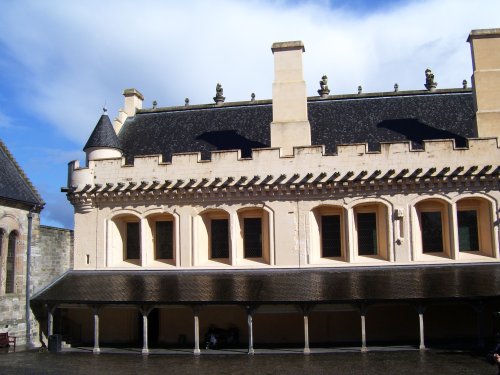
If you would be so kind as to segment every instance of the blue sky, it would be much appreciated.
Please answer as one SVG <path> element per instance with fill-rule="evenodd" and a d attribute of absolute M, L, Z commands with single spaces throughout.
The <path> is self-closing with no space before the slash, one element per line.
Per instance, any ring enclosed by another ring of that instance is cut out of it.
<path fill-rule="evenodd" d="M 216 82 L 222 83 L 227 101 L 247 100 L 254 91 L 259 99 L 271 98 L 273 63 L 270 47 L 274 41 L 303 40 L 305 44 L 304 73 L 309 95 L 315 95 L 320 77 L 327 73 L 332 94 L 354 93 L 361 84 L 365 92 L 390 91 L 396 81 L 402 90 L 423 88 L 425 68 L 432 68 L 440 88 L 460 87 L 463 79 L 470 81 L 472 70 L 469 45 L 465 41 L 471 29 L 499 27 L 500 2 L 496 0 L 393 0 L 325 0 L 321 1 L 281 0 L 221 0 L 210 2 L 200 0 L 168 1 L 153 0 L 129 1 L 3 0 L 0 16 L 0 135 L 47 202 L 41 218 L 43 224 L 71 228 L 73 211 L 59 187 L 66 186 L 68 161 L 85 158 L 82 148 L 101 114 L 105 102 L 112 119 L 123 105 L 122 89 L 135 87 L 145 95 L 145 108 L 157 99 L 159 106 L 180 105 L 188 96 L 193 104 L 209 103 L 214 94 Z"/>

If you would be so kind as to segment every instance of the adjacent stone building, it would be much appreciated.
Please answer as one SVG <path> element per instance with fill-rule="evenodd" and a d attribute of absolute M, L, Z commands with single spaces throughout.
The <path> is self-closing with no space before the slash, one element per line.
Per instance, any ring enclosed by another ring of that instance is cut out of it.
<path fill-rule="evenodd" d="M 25 345 L 29 341 L 36 346 L 39 342 L 38 337 L 39 332 L 38 323 L 33 317 L 26 301 L 26 293 L 32 294 L 39 291 L 70 268 L 73 249 L 72 239 L 74 233 L 70 230 L 40 226 L 40 213 L 45 203 L 4 143 L 0 139 L 0 331 L 15 337 L 17 345 Z M 30 265 L 29 280 L 29 288 L 27 289 L 27 275 L 28 256 Z M 27 329 L 31 331 L 31 335 L 27 335 Z M 29 315 L 29 322 L 25 317 Z"/>
<path fill-rule="evenodd" d="M 151 343 L 162 347 L 192 345 L 196 354 L 201 353 L 200 336 L 218 331 L 224 345 L 248 345 L 249 354 L 254 352 L 254 346 L 303 344 L 305 354 L 313 346 L 331 346 L 356 342 L 365 351 L 370 342 L 410 341 L 425 349 L 425 340 L 480 339 L 493 336 L 493 312 L 499 308 L 500 292 L 499 231 L 500 29 L 471 31 L 470 38 L 474 66 L 473 88 L 439 89 L 431 70 L 425 71 L 424 90 L 403 91 L 331 95 L 326 75 L 321 79 L 318 97 L 307 97 L 302 72 L 302 42 L 274 43 L 272 49 L 276 68 L 272 99 L 227 103 L 218 83 L 213 104 L 165 108 L 143 108 L 143 95 L 135 89 L 124 90 L 125 104 L 113 124 L 104 112 L 84 148 L 87 161 L 83 167 L 76 161 L 70 162 L 68 184 L 64 190 L 75 209 L 74 269 L 33 299 L 35 306 L 48 305 L 47 334 L 54 333 L 54 314 L 63 315 L 73 328 L 62 334 L 79 336 L 75 341 L 92 343 L 97 354 L 101 343 L 139 345 L 146 354 Z"/>

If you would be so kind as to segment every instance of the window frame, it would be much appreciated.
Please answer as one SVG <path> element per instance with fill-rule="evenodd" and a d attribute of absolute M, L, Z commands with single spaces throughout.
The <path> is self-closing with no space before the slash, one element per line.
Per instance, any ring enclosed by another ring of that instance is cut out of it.
<path fill-rule="evenodd" d="M 436 208 L 436 209 L 430 208 L 425 208 L 418 211 L 419 216 L 420 231 L 421 243 L 421 250 L 423 254 L 444 253 L 446 248 L 445 237 L 445 233 L 444 216 L 441 208 Z M 435 213 L 439 213 L 440 219 L 441 246 L 441 249 L 435 249 L 427 250 L 423 247 L 425 246 L 424 241 L 424 223 L 423 214 L 433 214 Z"/>
<path fill-rule="evenodd" d="M 319 225 L 320 252 L 321 258 L 332 259 L 338 259 L 343 257 L 344 250 L 343 221 L 343 216 L 341 212 L 320 212 L 319 219 L 320 224 Z M 338 218 L 338 255 L 325 255 L 325 231 L 324 218 L 327 217 L 333 217 Z"/>
<path fill-rule="evenodd" d="M 231 253 L 229 226 L 230 224 L 230 218 L 226 218 L 210 217 L 210 226 L 209 231 L 210 229 L 209 240 L 209 260 L 213 260 L 217 261 L 230 259 Z M 225 225 L 226 231 L 226 240 L 225 244 L 226 249 L 222 249 L 227 251 L 227 256 L 217 257 L 219 256 L 214 256 L 214 243 L 216 239 L 214 237 L 214 222 L 220 223 L 224 221 L 227 224 Z"/>
<path fill-rule="evenodd" d="M 140 221 L 125 221 L 125 230 L 124 253 L 124 260 L 127 261 L 133 261 L 131 262 L 141 261 L 141 225 Z M 132 225 L 137 226 L 137 249 L 134 251 L 137 251 L 137 258 L 130 257 L 129 248 L 130 243 L 129 230 L 129 226 Z"/>
<path fill-rule="evenodd" d="M 19 234 L 15 231 L 11 231 L 9 234 L 8 239 L 7 251 L 5 265 L 5 294 L 15 294 L 16 292 L 16 255 L 17 255 Z"/>
<path fill-rule="evenodd" d="M 158 261 L 165 261 L 170 262 L 175 260 L 175 224 L 174 220 L 169 220 L 164 218 L 160 218 L 154 221 L 154 231 L 153 240 L 154 242 L 153 247 L 154 255 L 154 259 Z M 170 238 L 165 239 L 170 245 L 171 257 L 160 257 L 160 250 L 158 247 L 158 243 L 160 235 L 159 234 L 160 232 L 158 226 L 161 223 L 168 223 L 170 227 L 169 232 L 170 230 Z"/>

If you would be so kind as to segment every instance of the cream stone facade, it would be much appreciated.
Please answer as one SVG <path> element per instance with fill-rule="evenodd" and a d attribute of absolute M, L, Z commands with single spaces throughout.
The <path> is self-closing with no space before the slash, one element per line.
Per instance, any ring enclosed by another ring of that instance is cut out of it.
<path fill-rule="evenodd" d="M 500 94 L 500 29 L 488 29 L 486 30 L 473 30 L 470 34 L 468 40 L 470 44 L 473 57 L 473 84 L 476 88 L 475 93 L 475 97 L 477 112 L 477 125 L 480 136 L 487 137 L 500 137 L 500 106 L 499 102 Z"/>
<path fill-rule="evenodd" d="M 492 224 L 497 221 L 499 195 L 497 177 L 489 174 L 479 175 L 481 171 L 493 171 L 492 162 L 500 159 L 500 151 L 496 138 L 469 140 L 469 149 L 457 149 L 451 141 L 425 142 L 425 150 L 411 151 L 408 143 L 383 144 L 380 152 L 368 153 L 365 145 L 339 146 L 337 155 L 325 155 L 322 146 L 296 147 L 293 157 L 281 157 L 279 149 L 254 150 L 252 159 L 242 159 L 237 151 L 212 153 L 212 161 L 202 161 L 197 153 L 172 156 L 172 163 L 163 163 L 158 156 L 136 158 L 133 166 L 124 165 L 124 159 L 90 160 L 88 168 L 80 168 L 77 161 L 70 164 L 70 186 L 79 186 L 72 194 L 72 202 L 77 208 L 75 215 L 75 230 L 86 234 L 75 238 L 75 269 L 101 269 L 111 267 L 171 268 L 212 267 L 259 267 L 280 266 L 285 267 L 387 263 L 485 261 L 498 261 L 498 227 Z M 241 214 L 249 208 L 267 217 L 264 224 L 269 257 L 261 260 L 246 260 L 243 256 Z M 336 211 L 343 221 L 343 255 L 337 259 L 321 257 L 320 232 L 320 211 L 329 208 Z M 221 261 L 211 261 L 207 256 L 208 231 L 206 215 L 211 211 L 229 219 L 230 257 Z M 152 222 L 159 214 L 175 223 L 175 263 L 155 261 Z M 460 251 L 458 244 L 457 212 L 468 204 L 477 214 L 480 229 L 480 250 L 475 253 Z M 444 247 L 441 252 L 422 254 L 419 213 L 423 211 L 441 211 Z M 378 221 L 377 235 L 380 240 L 376 255 L 360 256 L 356 242 L 356 215 L 363 211 L 376 213 Z M 141 230 L 141 259 L 130 262 L 123 258 L 123 229 L 120 224 L 131 220 L 139 222 Z M 367 176 L 391 174 L 388 180 L 359 178 L 353 172 Z M 256 181 L 248 186 L 237 184 L 243 178 Z M 296 183 L 286 185 L 278 180 L 287 181 L 295 176 Z M 177 188 L 165 190 L 166 179 Z M 183 188 L 191 182 L 195 186 Z M 445 178 L 437 177 L 441 172 Z M 202 186 L 196 186 L 206 179 Z"/>
<path fill-rule="evenodd" d="M 426 70 L 425 90 L 329 95 L 326 75 L 322 79 L 318 97 L 307 97 L 302 71 L 303 42 L 273 43 L 275 70 L 272 100 L 227 103 L 218 83 L 215 104 L 164 108 L 143 108 L 143 95 L 135 89 L 124 90 L 125 102 L 113 124 L 104 112 L 85 147 L 87 163 L 69 162 L 67 196 L 75 210 L 74 270 L 34 298 L 33 304 L 47 304 L 47 334 L 54 333 L 53 316 L 57 310 L 79 327 L 81 342 L 94 342 L 94 353 L 100 353 L 100 343 L 139 342 L 145 355 L 152 339 L 159 346 L 194 345 L 194 354 L 200 354 L 200 336 L 223 335 L 225 345 L 236 345 L 235 332 L 248 344 L 248 354 L 254 354 L 254 338 L 257 343 L 286 345 L 304 340 L 304 353 L 310 353 L 309 341 L 321 345 L 360 341 L 361 350 L 367 350 L 367 336 L 378 341 L 419 339 L 419 349 L 425 349 L 425 337 L 438 340 L 475 337 L 478 322 L 480 342 L 486 332 L 483 323 L 492 328 L 492 312 L 498 310 L 500 294 L 495 282 L 500 265 L 499 240 L 500 96 L 496 82 L 500 65 L 498 29 L 472 31 L 469 38 L 473 52 L 474 88 L 438 89 L 431 70 Z M 430 330 L 424 332 L 424 311 Z"/>

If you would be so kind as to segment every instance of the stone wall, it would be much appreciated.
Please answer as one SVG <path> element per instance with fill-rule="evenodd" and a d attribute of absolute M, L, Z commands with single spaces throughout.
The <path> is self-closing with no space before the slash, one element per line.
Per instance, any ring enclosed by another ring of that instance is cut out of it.
<path fill-rule="evenodd" d="M 39 292 L 56 280 L 67 271 L 73 267 L 73 230 L 64 229 L 40 225 L 34 221 L 33 230 L 33 240 L 31 258 L 31 297 Z M 32 343 L 36 346 L 40 346 L 40 326 L 36 320 L 32 311 L 31 318 L 31 331 Z"/>
<path fill-rule="evenodd" d="M 33 243 L 31 264 L 32 274 L 31 282 L 32 288 L 32 293 L 37 293 L 72 267 L 73 263 L 73 230 L 50 227 L 41 225 L 33 231 L 34 245 Z"/>
<path fill-rule="evenodd" d="M 8 233 L 12 230 L 18 231 L 20 235 L 17 245 L 16 254 L 15 293 L 6 294 L 4 282 L 0 291 L 0 332 L 6 332 L 17 338 L 17 345 L 24 345 L 26 341 L 26 268 L 27 240 L 28 223 L 26 210 L 0 206 L 0 225 L 3 230 Z M 38 214 L 34 214 L 32 224 L 31 273 L 31 295 L 40 291 L 72 267 L 73 261 L 73 230 L 54 228 L 40 225 L 40 219 Z M 39 326 L 31 313 L 31 335 L 33 344 L 38 345 Z M 1 260 L 0 278 L 5 282 L 5 267 L 6 241 L 4 241 Z"/>
<path fill-rule="evenodd" d="M 27 217 L 28 211 L 25 207 L 7 202 L 0 202 L 0 229 L 4 234 L 1 246 L 0 267 L 0 332 L 8 332 L 10 336 L 17 337 L 17 343 L 21 345 L 25 343 L 26 329 L 25 315 L 26 301 L 25 295 L 26 275 L 26 253 L 27 241 L 28 221 Z M 6 279 L 6 269 L 8 246 L 8 235 L 13 232 L 17 233 L 15 256 L 14 289 L 14 293 L 6 293 L 5 287 Z M 39 218 L 39 214 L 33 214 L 33 224 L 38 226 Z"/>

